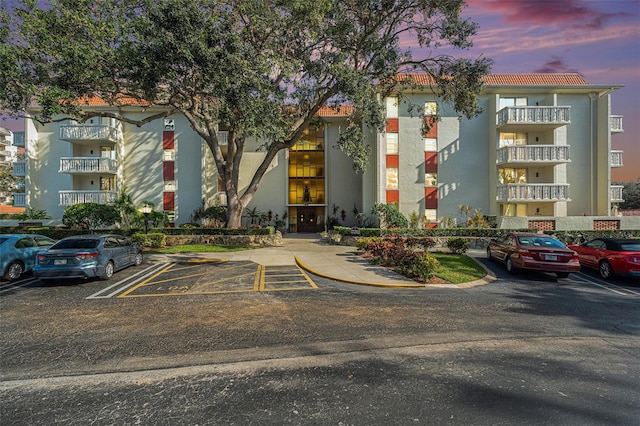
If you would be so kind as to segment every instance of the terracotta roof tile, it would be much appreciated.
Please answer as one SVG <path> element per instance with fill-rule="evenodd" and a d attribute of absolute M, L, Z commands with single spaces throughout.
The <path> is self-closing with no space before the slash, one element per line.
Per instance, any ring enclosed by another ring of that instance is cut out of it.
<path fill-rule="evenodd" d="M 589 85 L 589 82 L 584 79 L 584 77 L 577 73 L 535 73 L 531 74 L 492 74 L 485 77 L 485 84 L 490 85 L 513 85 L 534 86 L 539 85 L 548 86 L 559 85 L 557 86 Z"/>
<path fill-rule="evenodd" d="M 352 114 L 354 110 L 354 106 L 345 105 L 337 107 L 330 107 L 326 106 L 321 108 L 318 112 L 318 115 L 322 117 L 343 117 Z"/>

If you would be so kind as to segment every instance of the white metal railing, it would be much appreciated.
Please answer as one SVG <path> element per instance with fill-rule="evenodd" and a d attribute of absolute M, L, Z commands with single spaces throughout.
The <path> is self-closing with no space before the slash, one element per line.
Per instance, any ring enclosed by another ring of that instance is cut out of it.
<path fill-rule="evenodd" d="M 59 191 L 59 204 L 62 206 L 68 206 L 77 204 L 90 203 L 106 204 L 115 201 L 117 198 L 117 193 L 114 191 L 102 191 L 80 190 L 68 190 L 64 191 Z"/>
<path fill-rule="evenodd" d="M 610 188 L 610 201 L 613 202 L 624 202 L 623 195 L 623 190 L 624 186 L 620 185 L 611 185 Z"/>
<path fill-rule="evenodd" d="M 569 162 L 569 145 L 558 146 L 554 145 L 514 145 L 500 148 L 497 152 L 497 163 L 524 162 Z"/>
<path fill-rule="evenodd" d="M 624 132 L 622 120 L 623 120 L 623 116 L 617 115 L 611 115 L 609 119 L 610 121 L 610 128 L 612 133 L 619 133 Z"/>
<path fill-rule="evenodd" d="M 508 184 L 497 187 L 497 201 L 503 201 L 570 201 L 569 194 L 569 184 Z"/>
<path fill-rule="evenodd" d="M 218 131 L 217 134 L 218 141 L 220 145 L 228 145 L 228 141 L 229 133 L 228 131 Z"/>
<path fill-rule="evenodd" d="M 60 160 L 60 173 L 108 173 L 115 174 L 117 169 L 117 160 L 109 158 L 97 157 L 62 157 Z"/>
<path fill-rule="evenodd" d="M 611 158 L 610 162 L 610 166 L 613 167 L 623 167 L 623 151 L 616 150 L 612 150 L 611 153 L 610 158 Z"/>
<path fill-rule="evenodd" d="M 69 141 L 80 140 L 87 140 L 104 141 L 117 142 L 117 128 L 106 125 L 69 125 L 69 126 L 60 126 L 60 139 Z"/>
<path fill-rule="evenodd" d="M 24 177 L 27 175 L 26 170 L 27 167 L 26 162 L 14 162 L 13 165 L 13 176 L 18 177 Z"/>
<path fill-rule="evenodd" d="M 570 106 L 512 106 L 504 108 L 497 113 L 497 125 L 500 126 L 507 124 L 570 124 Z"/>
<path fill-rule="evenodd" d="M 26 207 L 26 193 L 13 193 L 13 203 L 14 207 Z"/>
<path fill-rule="evenodd" d="M 20 147 L 25 147 L 25 132 L 14 132 L 13 135 L 13 146 Z"/>

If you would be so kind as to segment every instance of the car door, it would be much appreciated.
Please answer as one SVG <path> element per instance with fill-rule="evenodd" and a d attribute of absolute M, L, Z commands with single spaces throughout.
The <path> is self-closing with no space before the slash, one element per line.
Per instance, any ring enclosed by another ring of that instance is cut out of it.
<path fill-rule="evenodd" d="M 114 236 L 108 236 L 105 240 L 104 247 L 108 253 L 108 257 L 113 260 L 115 269 L 118 270 L 123 268 L 128 265 L 127 262 L 127 258 L 126 249 L 120 245 L 118 239 Z"/>
<path fill-rule="evenodd" d="M 16 241 L 15 247 L 19 254 L 20 260 L 21 258 L 25 266 L 23 271 L 27 271 L 32 269 L 35 263 L 35 257 L 37 253 L 41 250 L 35 240 L 31 237 L 23 237 Z"/>
<path fill-rule="evenodd" d="M 508 234 L 497 241 L 496 248 L 496 253 L 495 257 L 501 261 L 504 261 L 510 252 L 510 248 L 512 244 L 513 238 L 512 234 Z"/>
<path fill-rule="evenodd" d="M 125 237 L 121 237 L 117 237 L 117 238 L 120 245 L 124 253 L 123 257 L 124 263 L 122 267 L 132 265 L 135 261 L 136 250 L 133 245 L 131 240 Z"/>
<path fill-rule="evenodd" d="M 598 267 L 599 259 L 604 256 L 603 252 L 605 251 L 606 245 L 604 241 L 597 239 L 589 242 L 584 245 L 585 249 L 580 252 L 579 255 L 580 262 L 586 265 L 593 267 Z"/>

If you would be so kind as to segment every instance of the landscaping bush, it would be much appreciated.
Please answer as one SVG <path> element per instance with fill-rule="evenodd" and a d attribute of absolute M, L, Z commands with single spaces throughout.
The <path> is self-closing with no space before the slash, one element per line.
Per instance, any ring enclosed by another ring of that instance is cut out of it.
<path fill-rule="evenodd" d="M 447 247 L 452 253 L 459 254 L 464 254 L 469 248 L 469 241 L 463 238 L 451 238 L 447 240 Z"/>
<path fill-rule="evenodd" d="M 138 244 L 141 247 L 152 247 L 154 248 L 166 246 L 166 235 L 163 233 L 136 233 L 131 236 L 131 240 Z"/>
<path fill-rule="evenodd" d="M 439 265 L 438 260 L 430 254 L 417 251 L 405 246 L 405 242 L 401 239 L 387 239 L 378 241 L 372 241 L 367 244 L 366 249 L 373 263 L 392 268 L 398 273 L 425 283 L 433 277 L 433 272 Z"/>

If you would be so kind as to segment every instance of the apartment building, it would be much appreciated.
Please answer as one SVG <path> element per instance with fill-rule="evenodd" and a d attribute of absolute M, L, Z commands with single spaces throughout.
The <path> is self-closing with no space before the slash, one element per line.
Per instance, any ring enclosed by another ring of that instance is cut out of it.
<path fill-rule="evenodd" d="M 278 153 L 249 207 L 279 218 L 287 213 L 290 232 L 315 232 L 323 229 L 328 218 L 348 226 L 355 225 L 358 211 L 367 215 L 375 203 L 393 203 L 407 217 L 412 214 L 426 217 L 430 227 L 464 221 L 459 206 L 467 206 L 497 217 L 500 227 L 551 229 L 639 229 L 640 224 L 616 214 L 616 204 L 622 201 L 622 186 L 611 185 L 611 168 L 622 166 L 622 152 L 612 149 L 612 138 L 622 130 L 622 117 L 612 114 L 611 95 L 623 86 L 591 84 L 578 74 L 498 74 L 488 76 L 479 103 L 485 112 L 472 119 L 460 119 L 450 105 L 440 104 L 426 75 L 412 76 L 421 87 L 401 96 L 384 99 L 387 109 L 387 129 L 381 133 L 367 130 L 367 143 L 371 149 L 370 168 L 363 174 L 354 174 L 350 158 L 332 146 L 342 128 L 346 108 L 320 110 L 321 124 L 307 130 L 304 138 L 292 149 Z M 109 203 L 124 189 L 138 206 L 150 200 L 156 210 L 167 212 L 175 227 L 190 221 L 194 210 L 202 205 L 226 204 L 211 154 L 185 118 L 177 115 L 138 127 L 112 119 L 96 118 L 86 123 L 64 122 L 43 125 L 28 119 L 25 124 L 26 163 L 16 166 L 26 177 L 26 194 L 15 203 L 47 211 L 50 216 L 59 220 L 68 205 L 86 202 Z M 264 157 L 257 144 L 249 141 L 242 159 L 240 185 L 247 185 L 251 176 Z M 125 104 L 111 108 L 95 98 L 86 102 L 85 108 L 100 110 L 116 109 L 134 119 L 153 112 L 153 108 Z M 424 113 L 411 113 L 410 103 L 422 106 Z M 227 134 L 221 127 L 219 137 L 223 142 Z M 431 125 L 428 132 L 423 131 L 425 119 Z M 435 113 L 442 119 L 433 121 Z"/>

